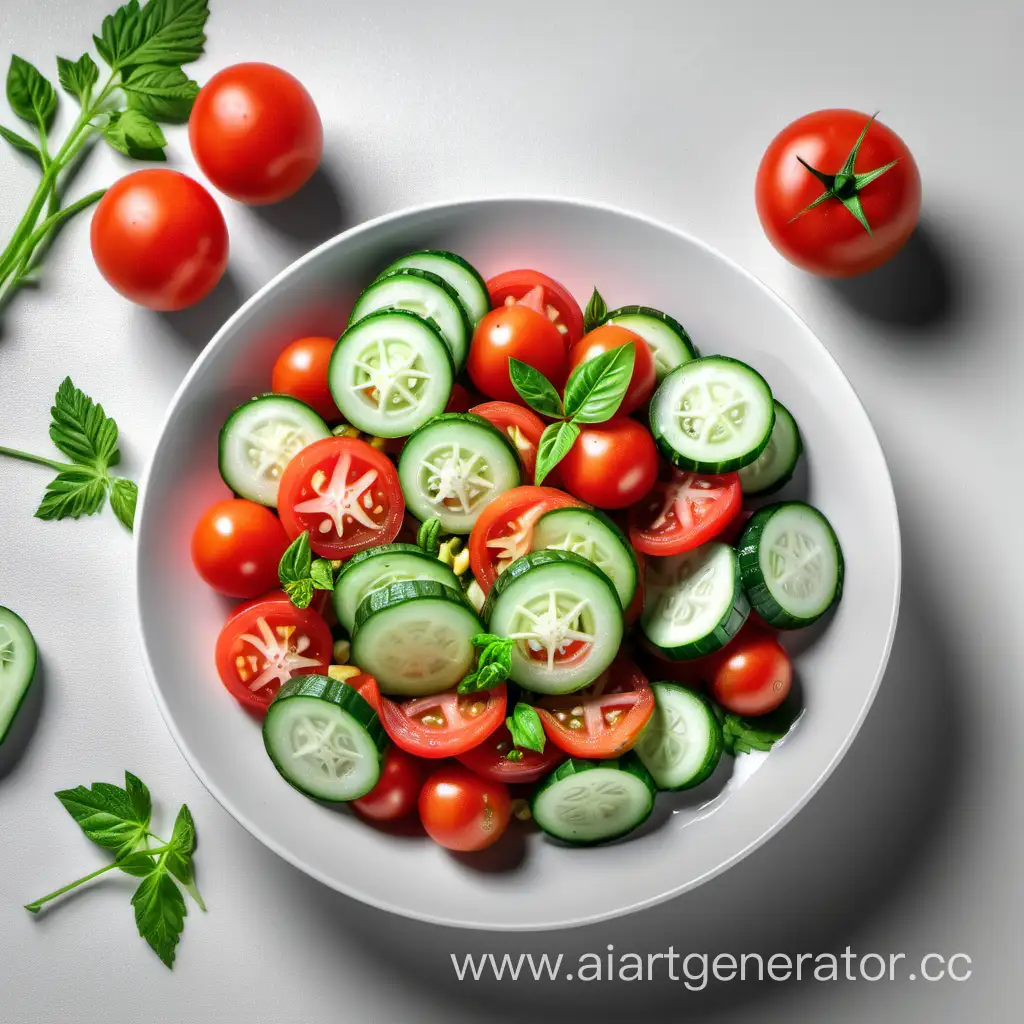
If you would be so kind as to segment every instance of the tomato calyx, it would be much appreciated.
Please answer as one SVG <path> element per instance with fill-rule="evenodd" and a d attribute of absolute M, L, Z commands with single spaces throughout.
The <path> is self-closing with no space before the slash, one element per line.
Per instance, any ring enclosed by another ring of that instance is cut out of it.
<path fill-rule="evenodd" d="M 858 194 L 863 188 L 883 175 L 898 163 L 898 158 L 874 170 L 860 173 L 855 172 L 855 162 L 861 146 L 871 125 L 879 115 L 877 111 L 867 122 L 850 151 L 840 171 L 834 175 L 823 172 L 813 167 L 797 154 L 797 159 L 803 167 L 823 184 L 825 191 L 791 219 L 790 223 L 816 207 L 830 200 L 840 201 L 870 236 L 874 234 L 865 214 Z"/>

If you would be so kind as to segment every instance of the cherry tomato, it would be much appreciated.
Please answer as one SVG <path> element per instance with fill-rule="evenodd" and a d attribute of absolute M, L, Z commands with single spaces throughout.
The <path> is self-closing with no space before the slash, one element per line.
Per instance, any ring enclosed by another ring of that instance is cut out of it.
<path fill-rule="evenodd" d="M 510 784 L 535 782 L 546 775 L 565 759 L 566 755 L 552 743 L 546 743 L 544 753 L 539 753 L 528 749 L 520 750 L 521 758 L 517 760 L 509 760 L 508 753 L 514 749 L 510 732 L 505 724 L 501 725 L 480 744 L 459 756 L 457 760 L 482 778 Z"/>
<path fill-rule="evenodd" d="M 499 274 L 486 282 L 493 308 L 514 304 L 529 295 L 530 304 L 542 311 L 555 325 L 567 346 L 573 345 L 583 336 L 584 324 L 582 311 L 570 292 L 560 283 L 540 272 L 526 269 L 509 271 Z M 539 286 L 542 290 L 539 297 L 530 294 Z"/>
<path fill-rule="evenodd" d="M 636 665 L 620 654 L 610 667 L 589 687 L 572 694 L 541 698 L 536 707 L 548 739 L 571 757 L 590 758 L 609 758 L 618 756 L 631 748 L 653 713 L 655 705 L 653 693 L 647 680 Z"/>
<path fill-rule="evenodd" d="M 494 689 L 473 694 L 461 695 L 454 690 L 400 702 L 383 698 L 381 718 L 386 731 L 393 742 L 407 752 L 423 758 L 434 759 L 459 755 L 480 743 L 504 720 L 506 707 L 506 686 L 502 684 Z"/>
<path fill-rule="evenodd" d="M 290 461 L 281 477 L 279 496 L 279 513 L 288 536 L 293 539 L 308 529 L 314 554 L 333 559 L 344 558 L 360 550 L 392 542 L 401 528 L 405 509 L 396 469 L 389 459 L 365 442 L 355 438 L 335 436 L 317 441 L 303 449 Z"/>
<path fill-rule="evenodd" d="M 196 97 L 189 122 L 189 140 L 197 163 L 215 187 L 235 200 L 254 205 L 275 203 L 296 193 L 315 172 L 324 150 L 321 118 L 309 93 L 293 75 L 273 65 L 253 62 L 230 66 L 212 76 Z"/>
<path fill-rule="evenodd" d="M 406 817 L 416 809 L 425 774 L 424 766 L 420 761 L 395 746 L 390 746 L 386 752 L 379 780 L 375 786 L 367 795 L 352 802 L 352 806 L 362 817 L 376 821 L 393 821 Z"/>
<path fill-rule="evenodd" d="M 655 364 L 650 348 L 640 336 L 621 326 L 605 324 L 586 334 L 570 351 L 570 372 L 583 363 L 613 349 L 630 343 L 634 345 L 634 367 L 626 393 L 617 411 L 617 415 L 626 415 L 636 410 L 648 400 L 653 392 L 656 384 Z"/>
<path fill-rule="evenodd" d="M 420 793 L 418 803 L 421 820 L 428 834 L 436 842 L 447 849 L 466 852 L 482 850 L 494 844 L 505 831 L 511 816 L 511 801 L 507 788 L 500 782 L 484 780 L 463 767 L 454 765 L 440 768 L 427 780 Z"/>
<path fill-rule="evenodd" d="M 740 511 L 742 500 L 741 485 L 737 474 L 703 475 L 673 469 L 666 479 L 659 480 L 645 498 L 630 510 L 630 540 L 635 548 L 649 555 L 666 556 L 688 551 L 714 538 L 730 525 Z"/>
<path fill-rule="evenodd" d="M 205 511 L 197 523 L 192 537 L 191 552 L 194 566 L 206 583 L 219 592 L 232 597 L 251 598 L 267 592 L 278 584 L 278 564 L 290 541 L 278 518 L 267 508 L 247 500 L 233 499 L 216 502 Z"/>
<path fill-rule="evenodd" d="M 581 426 L 581 434 L 558 466 L 561 478 L 568 491 L 585 502 L 603 509 L 622 509 L 643 499 L 654 484 L 658 473 L 658 454 L 650 432 L 641 424 L 627 417 L 616 417 L 604 423 Z"/>
<path fill-rule="evenodd" d="M 538 444 L 545 428 L 544 422 L 533 412 L 523 406 L 505 402 L 488 402 L 474 407 L 469 411 L 486 419 L 509 437 L 518 452 L 524 468 L 524 479 L 533 481 L 536 462 Z"/>
<path fill-rule="evenodd" d="M 564 384 L 566 373 L 566 353 L 560 336 L 552 323 L 533 310 L 524 306 L 514 305 L 493 310 L 482 318 L 476 328 L 468 357 L 467 370 L 475 387 L 490 398 L 521 404 L 522 400 L 512 384 L 509 373 L 509 358 L 515 358 L 536 368 L 558 388 Z"/>
<path fill-rule="evenodd" d="M 91 250 L 97 266 L 105 280 L 123 296 L 140 305 L 159 311 L 179 310 L 196 303 L 212 291 L 222 277 L 228 261 L 228 236 L 226 223 L 214 199 L 204 187 L 184 174 L 165 168 L 151 168 L 130 173 L 109 188 L 97 206 L 91 225 Z"/>
<path fill-rule="evenodd" d="M 745 716 L 759 716 L 775 710 L 790 692 L 792 680 L 792 665 L 786 651 L 774 636 L 759 629 L 750 629 L 733 640 L 711 665 L 709 689 L 714 699 L 728 711 Z"/>
<path fill-rule="evenodd" d="M 233 614 L 222 629 L 216 645 L 216 663 L 221 680 L 230 693 L 242 704 L 257 711 L 265 711 L 282 685 L 294 675 L 325 674 L 331 661 L 333 646 L 331 633 L 323 618 L 310 608 L 298 609 L 285 595 L 271 594 L 264 599 L 248 602 Z"/>
<path fill-rule="evenodd" d="M 505 492 L 484 508 L 472 529 L 469 542 L 470 563 L 475 579 L 486 594 L 502 571 L 518 558 L 530 552 L 534 525 L 543 513 L 556 508 L 581 505 L 579 501 L 561 491 L 549 487 L 521 486 Z"/>
<path fill-rule="evenodd" d="M 902 139 L 884 124 L 852 109 L 827 109 L 808 114 L 791 123 L 774 138 L 762 158 L 756 181 L 756 202 L 761 223 L 770 241 L 783 256 L 805 270 L 827 277 L 847 277 L 873 269 L 891 258 L 906 243 L 917 223 L 921 202 L 921 182 L 916 162 Z M 833 183 L 833 195 L 809 209 L 826 192 L 826 185 L 799 161 L 828 176 L 840 175 Z M 866 133 L 857 150 L 852 178 L 843 169 L 865 128 Z M 857 204 L 869 229 L 856 215 Z"/>
<path fill-rule="evenodd" d="M 338 339 L 326 337 L 304 337 L 291 342 L 279 355 L 273 367 L 271 390 L 276 393 L 290 395 L 308 404 L 328 423 L 337 420 L 341 417 L 332 396 L 328 383 L 328 370 L 331 356 Z"/>

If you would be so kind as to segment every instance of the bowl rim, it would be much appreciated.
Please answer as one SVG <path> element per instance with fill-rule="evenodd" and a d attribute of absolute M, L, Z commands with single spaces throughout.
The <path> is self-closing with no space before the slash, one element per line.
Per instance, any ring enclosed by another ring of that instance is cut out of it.
<path fill-rule="evenodd" d="M 585 926 L 640 911 L 691 891 L 738 864 L 786 826 L 821 789 L 850 748 L 871 709 L 888 666 L 897 626 L 902 590 L 902 546 L 896 499 L 886 455 L 858 392 L 833 355 L 804 320 L 777 292 L 735 260 L 691 233 L 652 216 L 602 201 L 547 194 L 512 193 L 470 196 L 416 204 L 388 212 L 351 227 L 314 247 L 279 271 L 242 304 L 212 336 L 185 375 L 167 407 L 140 482 L 138 508 L 134 532 L 135 626 L 142 650 L 144 667 L 157 707 L 177 747 L 200 782 L 229 815 L 261 843 L 297 869 L 334 890 L 377 909 L 430 924 L 481 931 L 531 932 Z M 237 809 L 232 801 L 200 766 L 164 701 L 142 627 L 142 594 L 138 568 L 146 517 L 149 478 L 180 401 L 223 337 L 277 286 L 323 253 L 383 225 L 406 217 L 453 208 L 506 203 L 550 204 L 593 210 L 637 221 L 670 234 L 704 251 L 758 288 L 816 342 L 850 390 L 867 418 L 873 445 L 885 471 L 896 557 L 893 597 L 885 645 L 874 679 L 854 720 L 829 761 L 782 815 L 738 851 L 701 875 L 624 906 L 567 920 L 532 923 L 490 922 L 441 917 L 407 908 L 342 884 L 312 866 L 264 832 Z"/>

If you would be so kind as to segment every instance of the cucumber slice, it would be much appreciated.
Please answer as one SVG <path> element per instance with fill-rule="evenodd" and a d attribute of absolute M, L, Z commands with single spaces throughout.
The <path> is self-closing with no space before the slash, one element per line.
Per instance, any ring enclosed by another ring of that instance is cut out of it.
<path fill-rule="evenodd" d="M 632 546 L 616 525 L 603 513 L 593 509 L 569 507 L 548 511 L 537 520 L 532 537 L 532 550 L 562 550 L 578 554 L 592 562 L 607 575 L 616 588 L 622 608 L 628 608 L 634 596 L 639 578 L 639 566 Z"/>
<path fill-rule="evenodd" d="M 676 684 L 667 682 L 652 683 L 656 709 L 633 749 L 650 773 L 661 790 L 679 790 L 691 788 L 706 780 L 714 771 L 720 761 L 723 750 L 723 734 L 721 725 L 710 703 L 701 695 Z"/>
<path fill-rule="evenodd" d="M 456 290 L 437 274 L 426 270 L 409 268 L 385 273 L 369 285 L 358 298 L 349 318 L 349 327 L 371 313 L 384 309 L 405 310 L 436 323 L 444 338 L 456 368 L 461 369 L 466 360 L 473 329 L 467 313 Z"/>
<path fill-rule="evenodd" d="M 619 760 L 589 761 L 572 758 L 559 766 L 538 788 L 531 801 L 532 814 L 539 827 L 555 838 L 574 845 L 591 845 L 619 838 L 634 830 L 646 820 L 653 809 L 656 787 L 648 771 L 635 755 L 629 753 Z"/>
<path fill-rule="evenodd" d="M 263 726 L 265 747 L 277 770 L 288 783 L 306 795 L 329 802 L 351 801 L 365 795 L 373 789 L 380 777 L 381 756 L 387 744 L 387 736 L 375 711 L 357 690 L 345 683 L 322 676 L 305 676 L 292 679 L 281 688 L 270 705 Z"/>
<path fill-rule="evenodd" d="M 610 665 L 618 650 L 623 634 L 622 609 L 613 583 L 596 565 L 579 555 L 561 551 L 536 551 L 517 560 L 501 574 L 489 594 L 482 613 L 492 633 L 518 641 L 512 649 L 510 677 L 525 689 L 546 694 L 562 694 L 576 691 L 594 681 Z"/>
<path fill-rule="evenodd" d="M 331 431 L 321 417 L 305 403 L 287 395 L 265 394 L 254 398 L 238 407 L 228 417 L 219 436 L 219 469 L 224 482 L 237 494 L 246 499 L 271 507 L 276 507 L 280 480 L 286 466 L 297 453 L 315 441 L 331 436 Z"/>
<path fill-rule="evenodd" d="M 739 630 L 749 614 L 749 605 L 741 583 L 738 557 L 734 549 L 725 543 L 710 542 L 684 554 L 649 560 L 645 577 L 646 601 L 640 623 L 644 638 L 663 656 L 672 660 L 685 660 L 710 654 L 722 648 Z"/>
<path fill-rule="evenodd" d="M 490 297 L 484 279 L 470 263 L 457 255 L 443 250 L 421 250 L 409 254 L 397 260 L 386 268 L 381 277 L 392 271 L 410 269 L 430 271 L 445 281 L 456 291 L 473 327 L 490 309 Z"/>
<path fill-rule="evenodd" d="M 459 591 L 432 580 L 420 580 L 395 583 L 369 594 L 358 607 L 351 647 L 352 662 L 374 677 L 383 693 L 402 696 L 417 696 L 434 694 L 455 686 L 473 667 L 477 656 L 471 638 L 483 632 L 483 624 Z"/>
<path fill-rule="evenodd" d="M 411 433 L 446 408 L 454 379 L 454 370 L 448 349 L 437 325 L 412 313 L 400 310 L 384 310 L 364 317 L 342 335 L 331 359 L 329 370 L 329 385 L 335 402 L 348 423 L 364 432 L 383 437 L 402 437 Z"/>
<path fill-rule="evenodd" d="M 743 493 L 750 496 L 771 494 L 784 486 L 792 477 L 802 451 L 802 442 L 797 424 L 791 413 L 779 401 L 775 400 L 775 422 L 768 444 L 756 460 L 738 471 Z"/>
<path fill-rule="evenodd" d="M 0 605 L 0 745 L 4 741 L 34 678 L 37 662 L 37 649 L 33 636 L 24 621 L 14 612 Z"/>
<path fill-rule="evenodd" d="M 353 632 L 358 605 L 371 593 L 397 582 L 416 580 L 433 580 L 457 591 L 462 584 L 449 566 L 415 545 L 402 543 L 395 543 L 368 549 L 357 553 L 344 563 L 333 593 L 333 605 L 340 624 L 349 635 Z"/>
<path fill-rule="evenodd" d="M 723 356 L 695 359 L 679 367 L 667 375 L 650 402 L 650 422 L 653 435 L 663 454 L 678 467 L 714 475 L 735 470 L 754 462 L 769 442 L 774 424 L 774 405 L 770 389 L 761 375 L 745 363 Z"/>
<path fill-rule="evenodd" d="M 816 509 L 802 502 L 781 502 L 762 508 L 750 519 L 739 541 L 739 565 L 745 590 L 753 608 L 769 625 L 781 629 L 799 628 L 811 624 L 840 599 L 843 585 L 844 561 L 838 538 L 826 517 Z"/>
<path fill-rule="evenodd" d="M 419 519 L 439 518 L 443 531 L 468 535 L 486 504 L 521 483 L 521 465 L 515 449 L 503 433 L 483 418 L 472 414 L 450 413 L 436 416 L 412 435 L 405 444 L 399 460 L 399 477 L 408 510 Z"/>
<path fill-rule="evenodd" d="M 698 357 L 697 351 L 684 327 L 675 319 L 661 311 L 645 306 L 633 305 L 620 308 L 609 313 L 602 322 L 618 325 L 633 331 L 646 341 L 654 358 L 657 384 L 661 382 L 673 369 Z"/>

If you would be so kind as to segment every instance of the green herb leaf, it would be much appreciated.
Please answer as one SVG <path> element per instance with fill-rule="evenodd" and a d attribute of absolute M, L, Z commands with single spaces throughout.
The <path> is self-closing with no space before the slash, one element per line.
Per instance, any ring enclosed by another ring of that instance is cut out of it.
<path fill-rule="evenodd" d="M 208 0 L 150 0 L 141 10 L 137 0 L 132 0 L 104 19 L 100 36 L 93 36 L 97 49 L 104 61 L 115 70 L 147 64 L 177 66 L 194 61 L 202 54 L 205 38 L 203 31 L 208 15 Z"/>
<path fill-rule="evenodd" d="M 540 718 L 535 708 L 528 704 L 520 702 L 515 705 L 512 715 L 506 719 L 506 725 L 511 735 L 514 746 L 518 748 L 531 750 L 542 754 L 545 747 L 546 738 Z"/>
<path fill-rule="evenodd" d="M 169 968 L 173 965 L 176 949 L 184 924 L 184 918 L 187 912 L 183 896 L 164 865 L 160 864 L 143 879 L 131 900 L 139 933 Z"/>
<path fill-rule="evenodd" d="M 186 886 L 193 882 L 193 867 L 191 854 L 194 850 L 196 841 L 194 822 L 187 805 L 182 805 L 177 816 L 169 843 L 171 847 L 166 856 L 167 867 L 173 876 Z"/>
<path fill-rule="evenodd" d="M 333 570 L 330 560 L 320 558 L 313 561 L 311 566 L 310 575 L 313 585 L 315 589 L 327 591 L 333 591 L 334 587 L 334 577 Z"/>
<path fill-rule="evenodd" d="M 608 312 L 607 305 L 595 286 L 595 288 L 584 312 L 584 332 L 590 332 L 604 320 Z"/>
<path fill-rule="evenodd" d="M 61 87 L 68 93 L 77 98 L 82 106 L 86 105 L 90 99 L 92 90 L 98 80 L 99 69 L 89 53 L 85 53 L 75 62 L 63 57 L 57 56 L 58 76 Z"/>
<path fill-rule="evenodd" d="M 486 648 L 488 646 L 495 643 L 501 643 L 506 639 L 498 635 L 487 633 L 482 633 L 476 635 L 471 638 L 471 642 L 474 646 Z"/>
<path fill-rule="evenodd" d="M 12 109 L 17 116 L 28 123 L 48 129 L 52 122 L 57 106 L 57 96 L 52 84 L 30 63 L 15 54 L 11 60 L 6 82 L 6 92 L 8 101 Z"/>
<path fill-rule="evenodd" d="M 441 520 L 435 517 L 422 522 L 417 532 L 416 544 L 429 554 L 437 556 L 440 546 Z"/>
<path fill-rule="evenodd" d="M 15 149 L 30 156 L 41 168 L 42 165 L 42 157 L 40 152 L 36 145 L 5 126 L 0 125 L 0 136 L 5 140 Z"/>
<path fill-rule="evenodd" d="M 62 471 L 48 484 L 43 499 L 33 516 L 43 520 L 55 520 L 93 515 L 102 509 L 107 491 L 107 477 L 98 474 L 94 469 L 83 467 L 73 467 Z"/>
<path fill-rule="evenodd" d="M 113 478 L 111 485 L 110 500 L 113 511 L 122 524 L 132 531 L 134 526 L 134 520 L 138 497 L 138 487 L 133 481 L 123 478 Z"/>
<path fill-rule="evenodd" d="M 561 399 L 553 385 L 534 367 L 515 358 L 509 358 L 509 374 L 513 386 L 529 407 L 546 416 L 559 419 L 564 413 Z"/>
<path fill-rule="evenodd" d="M 162 148 L 167 144 L 163 131 L 158 124 L 139 110 L 129 109 L 122 112 L 116 111 L 110 114 L 108 121 L 102 130 L 103 137 L 113 149 L 134 159 L 143 160 L 162 161 L 166 158 Z"/>
<path fill-rule="evenodd" d="M 151 803 L 149 791 L 139 779 L 126 771 L 126 789 L 106 783 L 94 783 L 91 789 L 81 786 L 55 794 L 91 841 L 104 848 L 112 850 L 119 859 L 133 852 L 146 835 L 151 819 Z"/>
<path fill-rule="evenodd" d="M 789 733 L 804 711 L 793 702 L 787 700 L 778 708 L 769 714 L 752 718 L 747 718 L 728 712 L 716 706 L 722 725 L 725 750 L 732 755 L 754 751 L 768 751 Z"/>
<path fill-rule="evenodd" d="M 142 878 L 147 876 L 154 870 L 155 860 L 153 856 L 146 853 L 144 849 L 140 849 L 117 861 L 117 866 L 121 871 L 134 877 Z"/>
<path fill-rule="evenodd" d="M 507 679 L 511 671 L 511 651 L 515 641 L 490 634 L 480 634 L 472 638 L 473 645 L 483 648 L 479 656 L 476 669 L 465 677 L 458 686 L 458 693 L 470 693 L 483 691 L 495 688 Z"/>
<path fill-rule="evenodd" d="M 569 451 L 580 434 L 580 428 L 573 422 L 562 421 L 558 423 L 551 424 L 546 428 L 539 441 L 535 471 L 535 484 L 539 486 L 551 471 Z"/>
<path fill-rule="evenodd" d="M 283 585 L 283 589 L 295 607 L 300 608 L 307 608 L 311 603 L 315 590 L 312 578 L 307 578 L 288 582 Z"/>
<path fill-rule="evenodd" d="M 199 85 L 188 77 L 180 67 L 170 67 L 158 65 L 144 65 L 133 70 L 129 78 L 122 85 L 129 108 L 138 110 L 154 120 L 169 123 L 184 123 L 188 121 L 195 98 L 199 91 Z"/>
<path fill-rule="evenodd" d="M 50 437 L 57 448 L 77 464 L 92 468 L 102 474 L 119 460 L 117 423 L 104 412 L 103 407 L 75 387 L 69 376 L 59 386 L 51 412 Z"/>
<path fill-rule="evenodd" d="M 611 349 L 579 365 L 570 376 L 565 389 L 565 412 L 575 423 L 601 423 L 611 418 L 620 406 L 631 379 L 635 357 L 634 343 L 630 343 Z"/>

